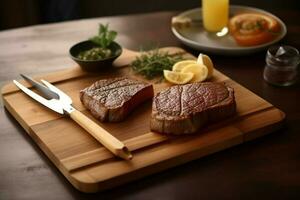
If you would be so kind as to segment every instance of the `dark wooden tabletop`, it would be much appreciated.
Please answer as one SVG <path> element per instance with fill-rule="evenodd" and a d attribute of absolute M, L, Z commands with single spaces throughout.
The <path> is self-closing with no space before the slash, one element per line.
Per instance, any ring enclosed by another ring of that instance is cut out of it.
<path fill-rule="evenodd" d="M 270 86 L 264 82 L 262 74 L 265 63 L 265 51 L 253 55 L 238 57 L 211 56 L 216 64 L 216 68 L 285 112 L 287 116 L 285 126 L 280 130 L 264 137 L 168 170 L 116 188 L 95 194 L 85 194 L 78 191 L 66 180 L 10 114 L 4 109 L 1 101 L 0 115 L 0 199 L 65 199 L 162 199 L 300 199 L 300 84 L 284 88 Z M 119 31 L 118 41 L 125 47 L 129 49 L 137 50 L 141 47 L 145 49 L 155 46 L 179 46 L 196 55 L 200 53 L 181 44 L 172 34 L 170 28 L 170 20 L 177 12 L 161 12 L 157 13 L 83 20 L 17 29 L 0 32 L 0 82 L 1 86 L 15 78 L 21 73 L 32 75 L 55 71 L 74 66 L 72 61 L 68 56 L 68 50 L 71 45 L 88 37 L 96 30 L 99 22 L 109 22 L 112 28 Z M 287 24 L 288 34 L 281 43 L 291 45 L 300 49 L 300 11 L 293 10 L 273 12 Z"/>

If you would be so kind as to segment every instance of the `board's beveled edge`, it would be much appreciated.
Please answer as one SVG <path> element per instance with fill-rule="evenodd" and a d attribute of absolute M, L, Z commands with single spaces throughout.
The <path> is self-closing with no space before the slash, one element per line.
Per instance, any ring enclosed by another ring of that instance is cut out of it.
<path fill-rule="evenodd" d="M 277 116 L 277 120 L 275 121 L 273 121 L 273 123 L 266 126 L 260 127 L 254 130 L 251 130 L 243 134 L 244 139 L 244 142 L 247 142 L 258 138 L 273 132 L 281 128 L 283 125 L 285 121 L 286 117 L 285 113 L 279 109 L 273 106 L 272 108 L 268 109 L 267 113 L 268 112 L 272 112 L 272 115 Z"/>
<path fill-rule="evenodd" d="M 71 177 L 76 180 L 76 185 L 73 185 L 80 191 L 88 193 L 92 193 L 100 191 L 120 185 L 167 169 L 205 156 L 228 148 L 243 143 L 243 135 L 236 128 L 231 126 L 228 126 L 221 129 L 226 129 L 233 130 L 227 138 L 228 139 L 220 141 L 216 140 L 215 142 L 211 143 L 204 147 L 202 146 L 200 147 L 196 145 L 201 139 L 199 137 L 195 137 L 195 140 L 187 140 L 187 142 L 182 142 L 176 143 L 181 140 L 176 140 L 174 144 L 171 140 L 171 142 L 164 143 L 159 146 L 153 146 L 153 147 L 140 152 L 135 153 L 133 162 L 134 161 L 141 164 L 140 159 L 146 156 L 154 159 L 153 163 L 148 164 L 137 169 L 131 170 L 125 167 L 128 171 L 125 173 L 120 174 L 116 174 L 113 176 L 105 178 L 94 178 L 91 172 L 87 171 L 91 168 L 98 166 L 89 166 L 85 168 L 70 173 Z M 176 155 L 172 155 L 164 152 L 165 157 L 162 161 L 161 159 L 157 162 L 155 162 L 155 153 L 161 153 L 154 149 L 156 148 L 162 148 L 163 146 L 163 150 L 167 152 L 176 150 Z M 126 161 L 119 160 L 115 160 L 105 164 L 112 165 L 116 164 L 124 166 Z M 92 178 L 88 180 L 94 180 L 94 183 L 83 179 L 88 176 Z M 187 145 L 191 150 L 186 150 Z M 106 169 L 102 169 L 108 173 L 109 173 Z M 99 165 L 99 167 L 103 167 L 104 165 Z M 148 152 L 148 156 L 144 154 Z M 106 166 L 104 167 L 110 168 L 110 166 Z M 215 131 L 222 131 L 219 129 Z M 88 188 L 91 186 L 92 184 L 92 188 Z M 216 149 L 215 147 L 219 145 Z"/>
<path fill-rule="evenodd" d="M 83 192 L 87 192 L 88 193 L 100 191 L 113 187 L 150 175 L 154 173 L 159 172 L 178 165 L 197 159 L 228 148 L 257 138 L 258 137 L 254 137 L 250 139 L 245 139 L 245 134 L 249 134 L 250 132 L 245 133 L 236 126 L 230 126 L 236 130 L 239 130 L 240 136 L 241 137 L 231 138 L 233 141 L 237 140 L 239 141 L 232 144 L 219 149 L 216 149 L 208 153 L 200 154 L 199 155 L 198 151 L 203 151 L 203 147 L 196 149 L 187 153 L 193 155 L 192 157 L 186 158 L 184 154 L 180 155 L 174 156 L 168 159 L 160 161 L 156 163 L 137 170 L 134 170 L 135 174 L 134 177 L 129 177 L 131 176 L 131 172 L 119 175 L 114 177 L 110 177 L 108 180 L 111 181 L 114 179 L 119 180 L 112 183 L 107 183 L 107 180 L 101 180 L 95 181 L 92 190 L 84 184 L 92 185 L 91 181 L 87 183 L 79 178 L 73 177 L 78 181 L 76 181 L 78 185 L 74 186 L 78 189 Z M 279 111 L 280 115 L 277 122 L 273 128 L 273 122 L 256 130 L 262 132 L 266 135 L 280 128 L 284 119 L 284 113 L 278 109 L 274 107 L 266 110 L 272 110 Z M 76 172 L 82 175 L 78 177 L 83 177 L 84 171 L 89 168 L 89 165 L 86 169 L 80 170 Z M 152 166 L 157 165 L 153 171 L 150 167 L 154 167 Z M 170 160 L 175 160 L 171 163 L 168 163 Z M 75 174 L 71 172 L 70 175 L 72 176 Z M 168 144 L 163 144 L 168 146 L 170 144 L 166 143 Z M 167 166 L 164 166 L 167 162 Z M 161 165 L 163 167 L 157 167 Z M 150 168 L 151 170 L 147 169 L 146 168 Z M 136 173 L 141 173 L 137 175 Z M 171 147 L 166 147 L 169 148 Z"/>

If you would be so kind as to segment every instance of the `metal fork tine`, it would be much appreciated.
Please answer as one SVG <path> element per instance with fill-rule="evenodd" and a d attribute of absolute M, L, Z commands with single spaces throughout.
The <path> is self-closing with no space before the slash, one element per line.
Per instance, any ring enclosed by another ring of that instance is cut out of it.
<path fill-rule="evenodd" d="M 14 84 L 21 90 L 29 96 L 37 101 L 43 105 L 57 112 L 62 114 L 64 113 L 62 107 L 59 105 L 58 100 L 54 99 L 48 100 L 32 91 L 17 81 L 15 80 L 13 80 Z"/>
<path fill-rule="evenodd" d="M 57 94 L 49 89 L 45 86 L 41 84 L 29 77 L 23 74 L 20 74 L 22 77 L 37 89 L 48 99 L 53 99 L 51 98 L 57 99 L 59 98 Z"/>
<path fill-rule="evenodd" d="M 66 94 L 56 87 L 50 83 L 44 80 L 41 80 L 41 82 L 47 86 L 50 90 L 54 92 L 59 96 L 59 100 L 63 100 L 62 101 L 68 104 L 72 104 L 72 99 Z"/>

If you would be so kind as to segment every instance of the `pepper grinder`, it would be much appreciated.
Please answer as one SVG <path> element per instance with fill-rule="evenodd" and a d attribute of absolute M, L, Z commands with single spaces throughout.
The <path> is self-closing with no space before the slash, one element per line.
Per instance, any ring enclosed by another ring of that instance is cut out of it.
<path fill-rule="evenodd" d="M 273 46 L 268 49 L 266 56 L 266 65 L 264 69 L 264 80 L 269 83 L 273 85 L 280 86 L 288 86 L 293 84 L 297 81 L 298 77 L 298 72 L 297 68 L 300 61 L 300 57 L 299 52 L 295 47 L 289 46 L 284 45 L 282 46 Z"/>

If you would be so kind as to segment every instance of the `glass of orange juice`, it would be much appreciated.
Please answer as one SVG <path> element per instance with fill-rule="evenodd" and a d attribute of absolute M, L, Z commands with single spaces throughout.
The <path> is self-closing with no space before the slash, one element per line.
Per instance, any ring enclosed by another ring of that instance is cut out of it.
<path fill-rule="evenodd" d="M 204 27 L 207 31 L 212 32 L 219 32 L 226 28 L 227 26 L 229 15 L 229 0 L 202 0 L 202 14 Z"/>

